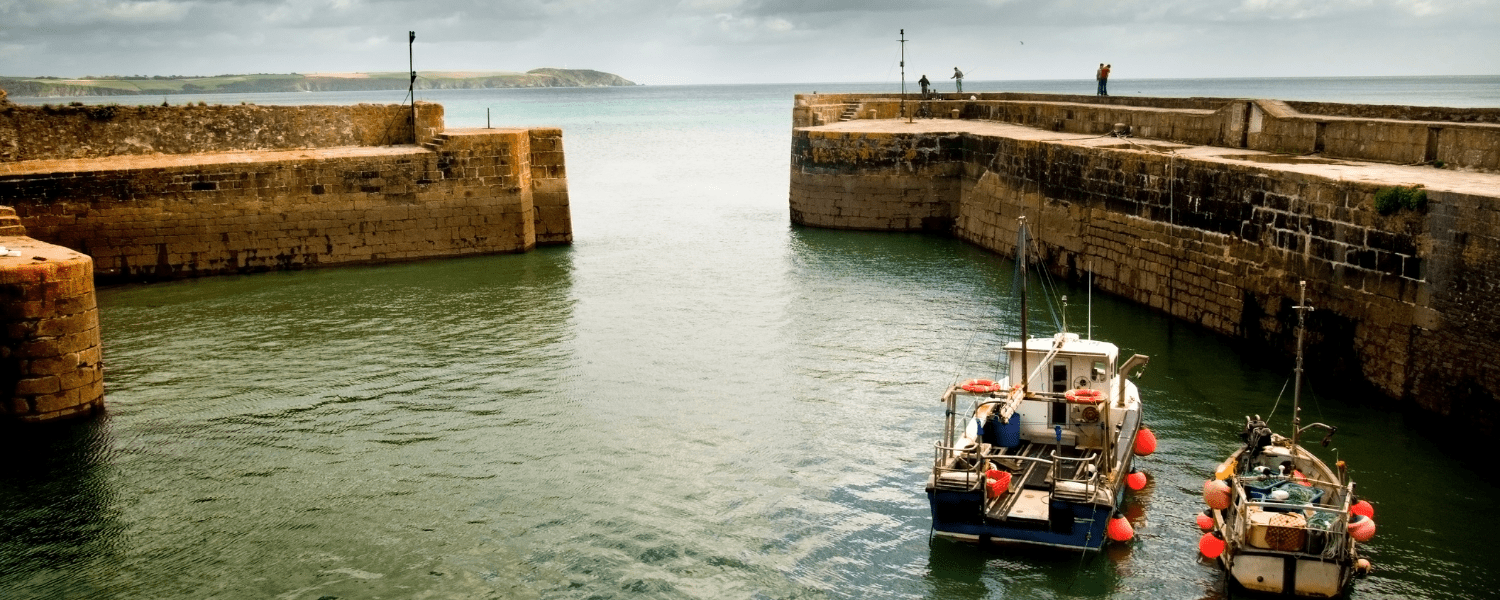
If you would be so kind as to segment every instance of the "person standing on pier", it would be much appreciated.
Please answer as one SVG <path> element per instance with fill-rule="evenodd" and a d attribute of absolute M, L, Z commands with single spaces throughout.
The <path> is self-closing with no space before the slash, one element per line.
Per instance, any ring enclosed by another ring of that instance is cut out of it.
<path fill-rule="evenodd" d="M 1111 70 L 1111 65 L 1101 63 L 1096 75 L 1098 86 L 1097 95 L 1107 96 L 1107 80 Z"/>
<path fill-rule="evenodd" d="M 954 74 L 950 77 L 956 80 L 956 91 L 960 93 L 962 92 L 962 82 L 964 75 L 959 69 L 958 67 L 954 67 Z"/>
<path fill-rule="evenodd" d="M 924 100 L 928 98 L 930 82 L 924 73 L 918 82 L 921 89 L 921 95 Z"/>

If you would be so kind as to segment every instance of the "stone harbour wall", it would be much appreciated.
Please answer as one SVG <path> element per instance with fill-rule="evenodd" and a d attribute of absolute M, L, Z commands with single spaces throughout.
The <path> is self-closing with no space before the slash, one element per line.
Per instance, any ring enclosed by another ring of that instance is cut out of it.
<path fill-rule="evenodd" d="M 1091 268 L 1099 288 L 1221 333 L 1256 341 L 1289 353 L 1293 343 L 1297 281 L 1307 279 L 1312 302 L 1320 309 L 1309 316 L 1310 343 L 1321 367 L 1359 375 L 1380 392 L 1494 431 L 1500 423 L 1500 362 L 1492 359 L 1500 349 L 1500 273 L 1491 266 L 1500 260 L 1500 193 L 1477 186 L 1427 186 L 1427 208 L 1382 215 L 1375 207 L 1375 194 L 1391 184 L 1242 159 L 1202 158 L 1125 144 L 1037 139 L 1045 136 L 946 131 L 903 133 L 897 121 L 883 131 L 800 128 L 793 131 L 790 205 L 793 222 L 816 226 L 885 230 L 942 229 L 932 217 L 951 216 L 950 234 L 1005 255 L 1013 255 L 1018 215 L 1027 215 L 1047 269 L 1077 279 Z M 921 185 L 922 176 L 950 180 Z"/>
<path fill-rule="evenodd" d="M 572 226 L 561 128 L 532 128 L 528 130 L 529 136 L 529 150 L 527 155 L 530 171 L 532 202 L 535 215 L 535 239 L 537 245 L 566 244 L 572 242 Z"/>
<path fill-rule="evenodd" d="M 5 335 L 0 341 L 0 418 L 30 423 L 90 414 L 102 409 L 104 396 L 98 308 L 96 304 L 91 261 L 88 256 L 26 237 L 18 218 L 8 209 L 0 206 L 0 245 L 8 251 L 19 251 L 19 256 L 0 256 L 0 323 Z"/>
<path fill-rule="evenodd" d="M 355 147 L 316 150 L 95 160 L 76 164 L 16 163 L 9 172 L 0 164 L 0 204 L 12 204 L 34 237 L 92 255 L 101 281 L 155 280 L 369 262 L 522 251 L 536 247 L 539 227 L 552 243 L 571 241 L 562 165 L 532 167 L 533 130 L 463 130 L 440 133 L 427 146 Z M 549 203 L 540 222 L 533 201 L 538 186 Z M 542 130 L 547 145 L 560 146 L 560 131 Z M 546 150 L 540 159 L 561 163 L 560 150 Z"/>
<path fill-rule="evenodd" d="M 1500 172 L 1500 109 L 1462 109 L 1435 107 L 1377 106 L 1250 99 L 1186 98 L 1125 98 L 1053 94 L 981 93 L 973 94 L 938 94 L 928 101 L 910 93 L 904 102 L 899 94 L 798 94 L 793 111 L 794 128 L 816 126 L 857 119 L 899 119 L 909 113 L 912 117 L 1006 122 L 1059 132 L 1104 135 L 1121 125 L 1133 136 L 1192 144 L 1402 164 L 1428 163 L 1489 172 Z"/>
<path fill-rule="evenodd" d="M 60 122 L 57 138 L 74 141 L 24 149 L 23 156 L 86 154 L 82 157 L 0 162 L 0 204 L 12 206 L 34 238 L 92 255 L 101 282 L 156 280 L 346 264 L 527 251 L 540 244 L 571 243 L 572 235 L 561 130 L 554 128 L 445 130 L 440 105 L 418 104 L 421 146 L 399 141 L 410 136 L 410 107 L 361 105 L 350 107 L 72 107 L 50 118 L 41 108 L 26 113 L 32 120 Z M 87 110 L 120 109 L 121 113 L 98 127 L 115 127 L 112 134 L 87 139 Z M 256 136 L 219 135 L 213 132 L 252 127 L 258 127 Z M 178 118 L 186 120 L 178 135 L 160 135 Z M 14 118 L 28 132 L 40 125 Z M 142 154 L 143 148 L 181 152 Z M 305 124 L 301 137 L 287 137 Z"/>
<path fill-rule="evenodd" d="M 962 136 L 955 134 L 944 136 L 920 136 L 885 133 L 842 133 L 811 131 L 793 138 L 793 162 L 803 168 L 791 179 L 792 217 L 794 222 L 828 228 L 904 231 L 946 231 L 951 229 L 960 188 Z"/>
<path fill-rule="evenodd" d="M 413 137 L 411 105 L 295 106 L 222 105 L 204 106 L 124 106 L 118 105 L 44 106 L 0 105 L 0 162 L 95 158 L 129 155 L 175 154 L 413 144 L 426 140 L 443 127 L 443 106 L 419 101 L 416 112 L 420 140 Z"/>
<path fill-rule="evenodd" d="M 7 336 L 0 349 L 0 417 L 34 422 L 92 413 L 104 405 L 94 282 L 157 280 L 322 266 L 527 251 L 540 244 L 569 244 L 573 239 L 561 130 L 552 128 L 446 130 L 441 106 L 418 103 L 414 131 L 410 106 L 297 107 L 219 106 L 145 107 L 96 106 L 20 107 L 0 102 L 0 205 L 0 244 L 22 252 L 21 257 L 0 257 L 0 305 Z"/>

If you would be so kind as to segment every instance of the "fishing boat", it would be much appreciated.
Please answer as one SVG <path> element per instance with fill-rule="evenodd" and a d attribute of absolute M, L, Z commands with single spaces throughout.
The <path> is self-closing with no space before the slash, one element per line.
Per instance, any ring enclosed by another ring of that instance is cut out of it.
<path fill-rule="evenodd" d="M 942 436 L 935 445 L 932 469 L 926 485 L 932 516 L 934 536 L 983 544 L 1025 544 L 1084 551 L 1099 550 L 1107 539 L 1129 539 L 1133 534 L 1129 522 L 1118 511 L 1129 481 L 1144 485 L 1144 473 L 1131 473 L 1134 455 L 1154 451 L 1154 437 L 1143 427 L 1140 391 L 1126 376 L 1146 365 L 1150 358 L 1138 354 L 1120 364 L 1116 345 L 1066 332 L 1066 327 L 1052 337 L 1029 339 L 1026 315 L 1026 223 L 1021 217 L 1017 247 L 1021 306 L 1022 338 L 1004 346 L 1008 375 L 997 380 L 973 379 L 952 383 L 942 395 L 945 412 Z"/>
<path fill-rule="evenodd" d="M 1302 281 L 1299 303 L 1294 395 L 1290 438 L 1274 432 L 1260 416 L 1248 417 L 1241 438 L 1245 443 L 1216 468 L 1214 479 L 1205 482 L 1204 498 L 1211 508 L 1199 517 L 1199 526 L 1206 531 L 1200 539 L 1200 552 L 1220 565 L 1232 582 L 1248 590 L 1304 597 L 1323 598 L 1341 595 L 1356 575 L 1368 571 L 1370 562 L 1360 557 L 1356 543 L 1368 540 L 1374 533 L 1373 507 L 1355 497 L 1355 487 L 1342 460 L 1333 469 L 1301 444 L 1303 434 L 1316 427 L 1327 432 L 1320 445 L 1327 447 L 1337 428 L 1319 422 L 1301 426 L 1300 411 L 1305 313 L 1313 309 L 1306 303 L 1306 283 Z"/>

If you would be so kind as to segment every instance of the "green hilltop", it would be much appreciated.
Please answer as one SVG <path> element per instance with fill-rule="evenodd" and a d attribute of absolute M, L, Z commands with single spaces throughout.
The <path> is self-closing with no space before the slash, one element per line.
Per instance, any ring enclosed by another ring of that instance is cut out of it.
<path fill-rule="evenodd" d="M 409 74 L 404 72 L 336 73 L 224 75 L 209 77 L 158 76 L 150 77 L 92 76 L 76 79 L 48 77 L 26 78 L 0 76 L 0 89 L 8 90 L 12 96 L 50 97 L 235 93 L 403 90 L 409 86 Z M 540 68 L 523 73 L 515 72 L 434 71 L 417 73 L 416 89 L 483 89 L 488 88 L 632 86 L 636 84 L 617 75 L 593 70 Z"/>

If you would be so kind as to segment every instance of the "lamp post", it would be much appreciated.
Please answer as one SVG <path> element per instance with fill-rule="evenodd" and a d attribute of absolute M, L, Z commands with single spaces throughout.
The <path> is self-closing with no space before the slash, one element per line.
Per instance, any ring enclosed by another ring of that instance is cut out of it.
<path fill-rule="evenodd" d="M 898 41 L 901 43 L 901 57 L 900 61 L 901 83 L 901 101 L 900 105 L 902 115 L 910 118 L 905 107 L 906 96 L 904 70 L 904 44 L 906 40 L 904 38 L 904 28 L 899 30 L 901 36 Z"/>
<path fill-rule="evenodd" d="M 411 126 L 413 134 L 413 145 L 420 144 L 420 139 L 417 127 L 417 113 L 416 100 L 414 94 L 414 86 L 417 76 L 414 69 L 413 54 L 413 48 L 415 36 L 415 31 L 409 31 L 409 72 L 410 76 L 409 89 L 409 95 L 411 99 Z"/>

